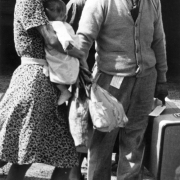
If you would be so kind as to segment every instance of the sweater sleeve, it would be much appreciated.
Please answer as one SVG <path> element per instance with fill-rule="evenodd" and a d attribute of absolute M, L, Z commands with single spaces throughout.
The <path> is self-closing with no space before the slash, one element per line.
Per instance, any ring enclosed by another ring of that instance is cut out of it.
<path fill-rule="evenodd" d="M 166 82 L 167 63 L 166 50 L 165 34 L 164 32 L 162 19 L 161 6 L 160 0 L 155 0 L 159 2 L 157 2 L 157 18 L 154 24 L 154 35 L 153 39 L 152 48 L 153 49 L 155 53 L 156 61 L 157 77 L 157 82 Z"/>
<path fill-rule="evenodd" d="M 87 0 L 83 10 L 82 15 L 80 20 L 78 29 L 77 33 L 79 36 L 79 46 L 81 50 L 85 52 L 87 58 L 89 50 L 95 40 L 96 40 L 101 29 L 102 24 L 104 20 L 104 1 L 102 0 Z"/>

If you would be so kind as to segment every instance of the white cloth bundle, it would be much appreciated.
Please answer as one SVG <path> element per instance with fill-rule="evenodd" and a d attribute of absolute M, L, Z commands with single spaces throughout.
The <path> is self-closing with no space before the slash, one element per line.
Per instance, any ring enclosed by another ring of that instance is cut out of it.
<path fill-rule="evenodd" d="M 95 83 L 93 83 L 91 88 L 89 105 L 89 109 L 93 124 L 94 128 L 95 128 L 100 131 L 105 132 L 109 132 L 118 127 L 124 127 L 128 121 L 128 119 L 125 114 L 124 109 L 121 103 L 114 97 L 108 92 Z"/>

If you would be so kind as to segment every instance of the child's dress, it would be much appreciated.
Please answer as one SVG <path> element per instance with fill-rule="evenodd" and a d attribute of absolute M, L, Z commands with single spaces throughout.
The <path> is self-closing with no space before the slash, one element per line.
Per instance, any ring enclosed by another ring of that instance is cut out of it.
<path fill-rule="evenodd" d="M 46 54 L 46 58 L 49 66 L 48 65 L 49 74 L 51 82 L 53 82 L 59 84 L 70 84 L 70 85 L 75 83 L 77 79 L 79 71 L 79 63 L 78 59 L 68 55 L 61 53 L 56 50 L 47 51 L 47 49 L 45 49 Z M 69 44 L 70 43 L 75 46 L 78 47 L 78 39 L 74 32 L 74 30 L 72 28 L 68 23 L 59 21 L 52 21 L 51 24 L 56 33 L 59 40 L 64 50 L 66 49 Z"/>

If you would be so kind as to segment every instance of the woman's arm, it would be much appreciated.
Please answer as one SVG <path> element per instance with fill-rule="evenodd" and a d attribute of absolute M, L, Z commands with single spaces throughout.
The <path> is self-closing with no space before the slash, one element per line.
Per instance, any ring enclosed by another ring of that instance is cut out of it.
<path fill-rule="evenodd" d="M 62 47 L 62 46 L 57 37 L 56 34 L 53 29 L 51 25 L 49 24 L 45 24 L 47 25 L 42 25 L 37 27 L 37 29 L 42 36 L 44 40 L 46 48 L 50 51 L 50 50 L 55 49 L 60 52 L 66 54 Z"/>
<path fill-rule="evenodd" d="M 62 46 L 57 37 L 56 32 L 55 34 L 54 30 L 50 24 L 45 24 L 47 25 L 38 26 L 37 29 L 42 36 L 43 36 L 46 48 L 50 51 L 53 49 L 55 49 L 60 52 L 66 54 L 67 54 L 74 57 L 79 59 L 81 62 L 84 58 L 84 53 L 80 50 L 73 46 L 71 49 L 64 51 L 63 47 Z"/>

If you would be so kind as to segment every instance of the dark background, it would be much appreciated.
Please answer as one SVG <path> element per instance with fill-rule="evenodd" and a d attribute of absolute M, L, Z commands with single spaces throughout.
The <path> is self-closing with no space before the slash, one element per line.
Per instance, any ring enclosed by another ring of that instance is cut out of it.
<path fill-rule="evenodd" d="M 167 50 L 167 59 L 169 68 L 169 72 L 167 73 L 174 73 L 179 72 L 180 64 L 180 0 L 161 0 L 162 6 L 162 12 L 165 34 L 166 34 Z M 16 53 L 14 46 L 13 37 L 13 16 L 14 10 L 15 0 L 0 0 L 0 74 L 11 72 L 20 64 L 20 60 Z M 65 2 L 66 4 L 68 0 L 66 0 Z"/>

